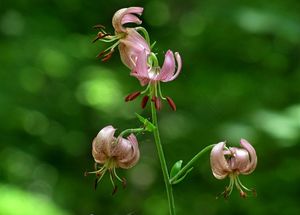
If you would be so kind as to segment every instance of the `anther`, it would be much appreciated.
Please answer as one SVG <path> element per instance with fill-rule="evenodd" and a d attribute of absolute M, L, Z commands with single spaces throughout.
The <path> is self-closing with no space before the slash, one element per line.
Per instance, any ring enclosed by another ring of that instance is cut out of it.
<path fill-rule="evenodd" d="M 135 91 L 137 92 L 134 92 L 130 94 L 125 97 L 125 102 L 131 101 L 135 99 L 139 96 L 141 92 L 139 91 Z"/>
<path fill-rule="evenodd" d="M 240 190 L 240 197 L 245 198 L 247 197 L 247 195 L 244 191 Z"/>
<path fill-rule="evenodd" d="M 113 195 L 117 192 L 118 188 L 117 186 L 114 186 L 114 188 L 112 192 L 112 196 Z"/>
<path fill-rule="evenodd" d="M 114 51 L 115 50 L 111 50 L 102 60 L 102 62 L 104 62 L 108 61 L 111 57 Z"/>
<path fill-rule="evenodd" d="M 157 110 L 161 110 L 161 106 L 162 108 L 161 103 L 161 102 L 160 98 L 156 97 L 155 102 L 155 107 Z"/>
<path fill-rule="evenodd" d="M 95 57 L 100 58 L 105 54 L 105 51 L 100 52 L 97 56 Z"/>
<path fill-rule="evenodd" d="M 149 99 L 149 96 L 145 95 L 147 96 L 144 96 L 141 103 L 141 107 L 144 109 L 146 106 Z"/>
<path fill-rule="evenodd" d="M 168 103 L 173 111 L 176 111 L 176 106 L 174 102 L 170 97 L 166 97 Z"/>

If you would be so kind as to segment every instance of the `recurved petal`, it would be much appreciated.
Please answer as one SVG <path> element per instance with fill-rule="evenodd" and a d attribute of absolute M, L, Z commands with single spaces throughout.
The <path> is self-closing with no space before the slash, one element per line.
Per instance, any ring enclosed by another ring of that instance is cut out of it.
<path fill-rule="evenodd" d="M 253 172 L 255 169 L 257 165 L 257 157 L 256 152 L 254 148 L 247 140 L 243 139 L 240 140 L 240 145 L 248 152 L 250 157 L 250 161 L 247 167 L 242 170 L 241 173 L 245 174 L 249 174 Z"/>
<path fill-rule="evenodd" d="M 104 145 L 102 144 L 97 144 L 97 140 L 95 137 L 92 144 L 93 145 L 92 150 L 92 154 L 95 161 L 97 163 L 104 164 L 108 157 L 107 154 L 104 153 L 105 149 L 104 151 Z"/>
<path fill-rule="evenodd" d="M 138 161 L 140 157 L 140 153 L 138 145 L 138 142 L 134 134 L 130 134 L 127 138 L 130 143 L 131 147 L 131 151 L 130 155 L 128 152 L 128 155 L 122 159 L 118 160 L 120 161 L 118 162 L 120 167 L 126 169 L 133 167 Z"/>
<path fill-rule="evenodd" d="M 126 29 L 122 26 L 127 23 L 132 23 L 141 24 L 142 21 L 137 17 L 133 14 L 141 15 L 143 11 L 143 8 L 139 7 L 130 7 L 128 8 L 124 8 L 117 11 L 114 15 L 112 20 L 112 24 L 116 32 L 125 32 Z"/>
<path fill-rule="evenodd" d="M 174 80 L 180 74 L 182 66 L 182 62 L 180 54 L 177 51 L 175 54 L 175 58 L 177 62 L 177 69 L 175 73 L 175 62 L 173 54 L 173 52 L 171 56 L 169 53 L 169 58 L 173 57 L 172 61 L 169 61 L 169 67 L 165 67 L 164 69 L 165 62 L 164 64 L 161 73 L 163 73 L 161 80 L 163 82 L 168 82 Z M 168 54 L 167 52 L 166 56 Z M 171 65 L 172 62 L 172 67 Z"/>
<path fill-rule="evenodd" d="M 225 178 L 228 174 L 228 173 L 232 171 L 230 168 L 228 163 L 224 156 L 224 152 L 223 152 L 225 144 L 225 142 L 221 142 L 217 144 L 213 147 L 213 148 L 210 155 L 210 159 L 211 167 L 213 174 L 217 179 L 221 179 Z"/>
<path fill-rule="evenodd" d="M 122 21 L 121 19 L 122 25 L 123 25 L 127 23 L 132 23 L 141 24 L 142 22 L 138 17 L 132 14 L 125 14 L 122 19 Z"/>
<path fill-rule="evenodd" d="M 103 163 L 99 161 L 101 161 L 107 156 L 109 157 L 110 155 L 110 149 L 111 145 L 114 140 L 114 134 L 116 129 L 113 126 L 109 125 L 100 130 L 96 137 L 94 139 L 92 145 L 92 153 L 94 158 L 96 162 Z"/>
<path fill-rule="evenodd" d="M 156 80 L 163 81 L 167 81 L 174 75 L 176 64 L 175 66 L 175 61 L 173 52 L 170 50 L 168 50 L 165 55 L 165 57 L 164 62 L 159 74 L 157 75 Z"/>

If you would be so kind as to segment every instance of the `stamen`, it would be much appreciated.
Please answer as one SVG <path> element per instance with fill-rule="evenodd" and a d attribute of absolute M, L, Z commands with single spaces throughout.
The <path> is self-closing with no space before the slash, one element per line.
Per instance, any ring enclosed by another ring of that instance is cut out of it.
<path fill-rule="evenodd" d="M 122 181 L 122 185 L 124 190 L 125 189 L 127 185 L 127 182 L 125 178 L 123 176 Z"/>
<path fill-rule="evenodd" d="M 125 97 L 125 102 L 131 101 L 137 98 L 141 93 L 140 91 L 135 91 L 137 92 L 134 92 L 130 94 Z"/>
<path fill-rule="evenodd" d="M 160 98 L 157 97 L 155 101 L 155 107 L 158 111 L 161 110 L 161 106 L 162 107 Z"/>
<path fill-rule="evenodd" d="M 168 103 L 173 111 L 176 111 L 176 106 L 174 102 L 170 97 L 166 97 Z"/>
<path fill-rule="evenodd" d="M 111 58 L 114 51 L 113 48 L 102 60 L 102 62 L 106 62 L 107 61 Z"/>
<path fill-rule="evenodd" d="M 146 106 L 149 99 L 149 96 L 145 95 L 147 96 L 144 96 L 141 103 L 141 107 L 144 109 Z"/>
<path fill-rule="evenodd" d="M 111 182 L 114 188 L 113 187 L 112 195 L 114 195 L 117 191 L 118 188 L 116 184 L 115 186 L 114 179 L 114 175 L 111 169 L 109 169 L 110 177 Z"/>
<path fill-rule="evenodd" d="M 98 189 L 97 188 L 98 182 L 98 178 L 96 178 L 94 184 L 94 190 Z"/>
<path fill-rule="evenodd" d="M 99 174 L 95 175 L 97 176 L 95 182 L 94 189 L 96 190 L 98 184 L 101 180 L 105 174 L 107 169 L 103 169 L 105 170 Z"/>
<path fill-rule="evenodd" d="M 97 35 L 94 40 L 91 42 L 94 43 L 98 40 L 100 39 Z"/>
<path fill-rule="evenodd" d="M 240 190 L 240 197 L 244 198 L 244 200 L 247 196 L 247 195 L 244 191 Z"/>
<path fill-rule="evenodd" d="M 94 25 L 93 28 L 96 29 L 105 29 L 105 26 L 104 26 L 100 24 L 96 24 L 98 25 Z"/>
<path fill-rule="evenodd" d="M 95 57 L 100 58 L 105 54 L 105 51 L 102 51 Z"/>
<path fill-rule="evenodd" d="M 98 32 L 97 37 L 96 35 L 95 39 L 91 42 L 94 43 L 98 40 L 106 37 L 110 35 L 111 34 L 106 33 Z"/>
<path fill-rule="evenodd" d="M 114 186 L 114 188 L 112 192 L 112 196 L 113 195 L 117 192 L 118 188 L 117 186 Z"/>
<path fill-rule="evenodd" d="M 226 189 L 221 193 L 216 196 L 216 200 L 217 199 L 221 196 L 222 196 L 226 199 L 230 196 L 233 189 L 234 181 L 234 176 L 228 176 L 230 177 L 230 181 L 228 186 L 224 188 Z"/>
<path fill-rule="evenodd" d="M 250 189 L 243 185 L 240 180 L 238 176 L 237 178 L 237 181 L 240 186 L 245 190 L 249 192 L 252 192 L 252 194 L 255 198 L 257 195 L 256 190 L 252 188 L 253 189 Z"/>

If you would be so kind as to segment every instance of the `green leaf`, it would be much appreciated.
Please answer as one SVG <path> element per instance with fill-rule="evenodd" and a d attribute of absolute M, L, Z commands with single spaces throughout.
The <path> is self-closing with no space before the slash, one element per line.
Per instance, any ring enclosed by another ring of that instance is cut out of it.
<path fill-rule="evenodd" d="M 156 128 L 149 120 L 136 113 L 135 114 L 139 120 L 144 126 L 146 131 L 153 132 Z"/>
<path fill-rule="evenodd" d="M 183 161 L 181 160 L 180 160 L 176 162 L 173 166 L 171 170 L 170 175 L 171 178 L 175 176 L 181 169 Z"/>
<path fill-rule="evenodd" d="M 156 41 L 154 41 L 151 46 L 150 48 L 153 49 L 154 45 L 155 47 Z"/>

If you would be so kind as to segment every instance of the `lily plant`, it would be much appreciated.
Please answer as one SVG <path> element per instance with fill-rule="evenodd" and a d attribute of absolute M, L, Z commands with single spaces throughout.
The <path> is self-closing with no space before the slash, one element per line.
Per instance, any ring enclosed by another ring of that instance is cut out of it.
<path fill-rule="evenodd" d="M 130 71 L 129 75 L 138 79 L 140 84 L 143 89 L 131 93 L 124 98 L 126 102 L 132 101 L 141 95 L 143 95 L 141 106 L 144 109 L 150 100 L 151 116 L 151 120 L 136 114 L 142 127 L 125 129 L 117 136 L 115 136 L 116 129 L 110 125 L 102 128 L 92 142 L 92 153 L 95 163 L 95 171 L 86 172 L 86 175 L 91 174 L 96 174 L 95 184 L 95 188 L 107 171 L 113 186 L 113 195 L 117 190 L 116 180 L 120 181 L 125 188 L 126 182 L 125 178 L 118 176 L 116 168 L 130 169 L 138 163 L 140 156 L 138 141 L 135 134 L 142 134 L 150 131 L 153 135 L 161 167 L 163 179 L 165 184 L 166 192 L 170 215 L 175 215 L 175 203 L 173 193 L 173 186 L 183 181 L 189 172 L 193 170 L 195 164 L 205 153 L 210 151 L 210 161 L 212 172 L 215 178 L 222 179 L 229 177 L 230 181 L 229 184 L 221 194 L 226 198 L 231 194 L 235 185 L 241 197 L 247 197 L 246 192 L 251 191 L 255 195 L 256 193 L 254 189 L 249 189 L 240 182 L 239 174 L 247 175 L 253 172 L 257 165 L 257 157 L 255 149 L 247 140 L 243 139 L 240 142 L 241 148 L 233 147 L 227 147 L 225 141 L 206 146 L 201 150 L 184 165 L 182 160 L 176 161 L 170 171 L 168 168 L 164 152 L 161 141 L 157 116 L 157 111 L 161 110 L 162 106 L 162 100 L 166 100 L 173 111 L 177 109 L 175 103 L 171 97 L 163 95 L 161 84 L 175 80 L 181 72 L 182 68 L 182 59 L 179 53 L 168 50 L 165 53 L 165 57 L 162 66 L 159 66 L 157 54 L 151 51 L 155 43 L 150 44 L 150 38 L 146 29 L 140 26 L 142 23 L 140 17 L 143 11 L 143 7 L 131 7 L 118 10 L 114 15 L 112 19 L 112 24 L 115 30 L 114 34 L 106 33 L 104 25 L 97 25 L 93 27 L 100 30 L 93 42 L 99 41 L 112 44 L 96 57 L 102 58 L 102 62 L 110 59 L 116 48 L 118 48 L 120 54 L 120 58 L 123 63 Z M 134 27 L 127 27 L 132 24 L 137 25 Z"/>

